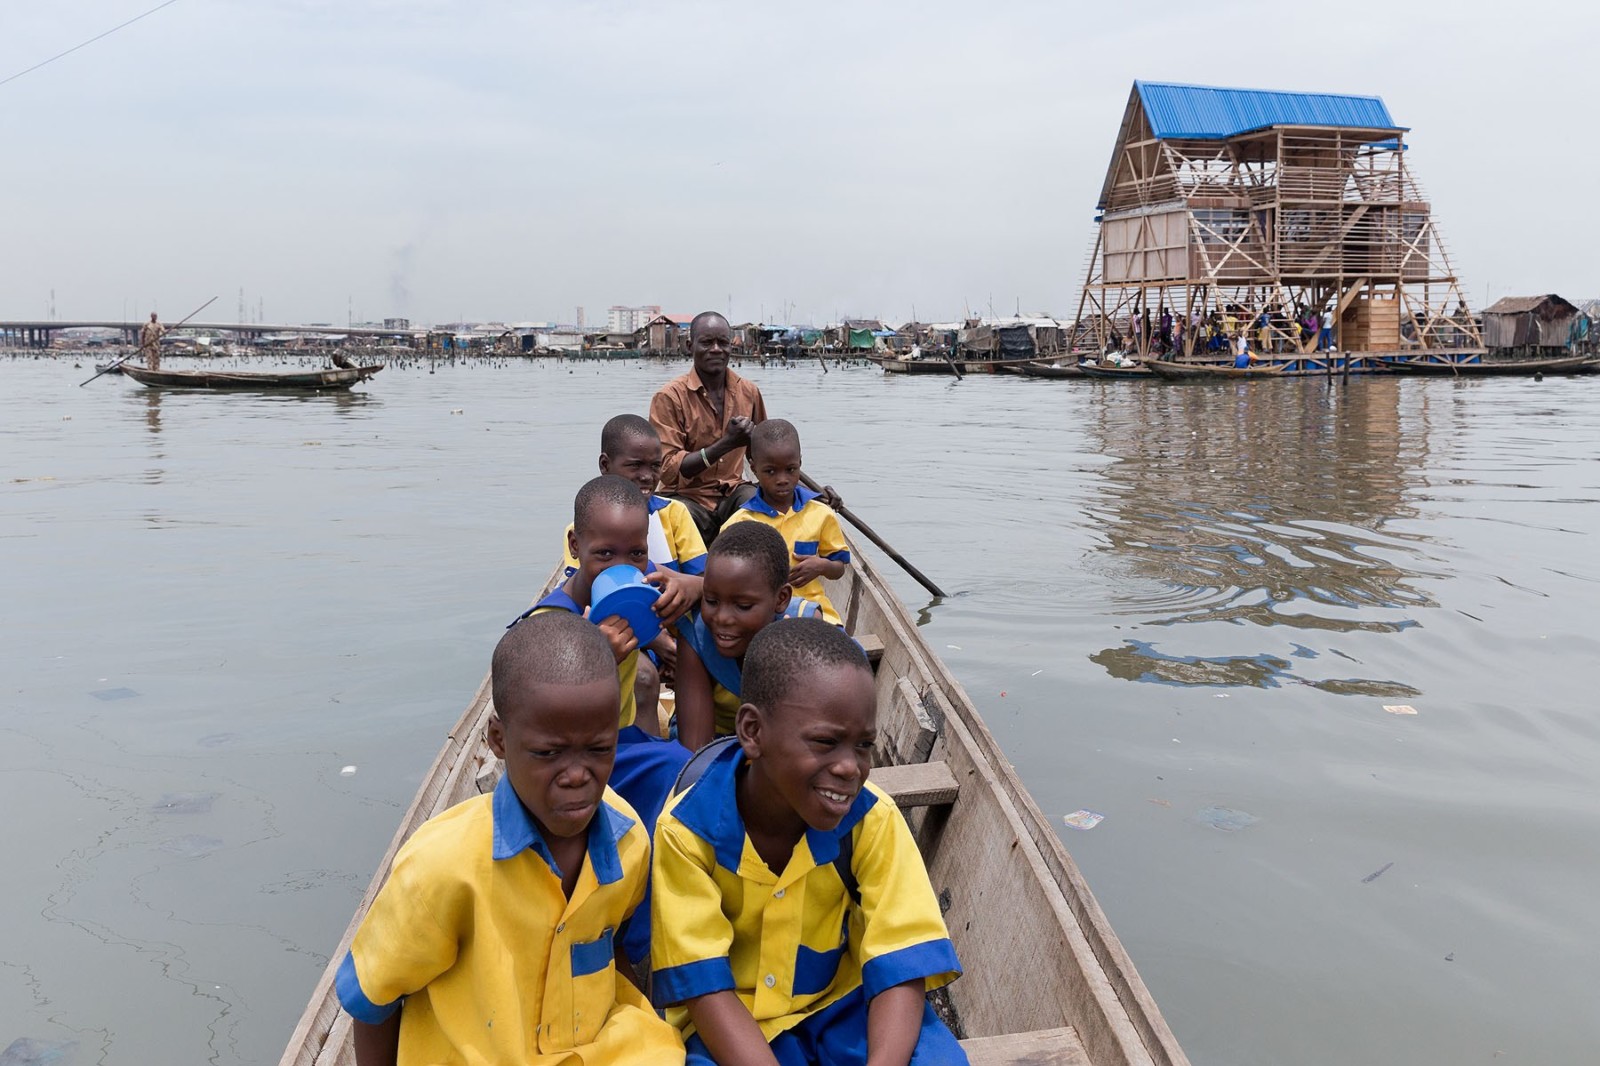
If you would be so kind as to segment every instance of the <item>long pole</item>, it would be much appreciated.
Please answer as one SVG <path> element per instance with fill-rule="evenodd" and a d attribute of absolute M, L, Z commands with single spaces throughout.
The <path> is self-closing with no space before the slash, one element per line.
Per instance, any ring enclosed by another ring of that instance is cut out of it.
<path fill-rule="evenodd" d="M 140 349 L 136 349 L 117 360 L 85 381 L 80 383 L 79 387 L 86 385 L 99 377 L 119 367 L 138 353 Z M 197 308 L 177 324 L 167 329 L 174 330 L 180 327 L 211 304 L 218 297 L 214 296 Z"/>
<path fill-rule="evenodd" d="M 896 550 L 846 506 L 839 506 L 838 513 L 845 518 L 858 530 L 884 552 L 913 578 L 933 595 L 942 598 L 947 598 L 947 594 Z M 822 492 L 822 486 L 806 473 L 801 472 L 800 479 L 811 491 Z"/>

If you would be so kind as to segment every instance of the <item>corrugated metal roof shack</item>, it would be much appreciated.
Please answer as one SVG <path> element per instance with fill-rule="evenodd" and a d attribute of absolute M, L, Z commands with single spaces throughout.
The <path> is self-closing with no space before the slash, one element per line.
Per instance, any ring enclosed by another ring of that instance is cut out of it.
<path fill-rule="evenodd" d="M 1517 351 L 1528 354 L 1543 354 L 1540 349 L 1566 349 L 1573 340 L 1581 314 L 1576 306 L 1555 293 L 1538 296 L 1502 298 L 1483 312 L 1485 345 L 1492 349 Z"/>

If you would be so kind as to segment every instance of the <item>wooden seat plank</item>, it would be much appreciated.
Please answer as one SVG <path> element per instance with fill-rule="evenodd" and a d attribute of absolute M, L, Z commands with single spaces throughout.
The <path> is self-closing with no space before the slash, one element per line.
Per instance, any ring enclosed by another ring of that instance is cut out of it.
<path fill-rule="evenodd" d="M 1068 1027 L 968 1039 L 961 1042 L 971 1066 L 1093 1066 L 1075 1029 Z"/>
<path fill-rule="evenodd" d="M 952 804 L 959 794 L 961 786 L 947 764 L 941 761 L 886 766 L 872 769 L 870 780 L 890 795 L 900 808 L 939 806 Z"/>
<path fill-rule="evenodd" d="M 866 634 L 856 634 L 855 639 L 862 648 L 869 662 L 875 664 L 882 658 L 885 647 L 883 640 L 878 636 L 870 633 Z"/>

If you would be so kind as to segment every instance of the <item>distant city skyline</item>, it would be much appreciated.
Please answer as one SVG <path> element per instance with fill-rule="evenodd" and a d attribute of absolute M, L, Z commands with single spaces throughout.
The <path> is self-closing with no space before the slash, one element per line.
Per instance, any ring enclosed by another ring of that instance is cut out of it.
<path fill-rule="evenodd" d="M 8 211 L 0 260 L 0 319 L 180 317 L 209 296 L 270 321 L 570 321 L 580 305 L 595 325 L 611 306 L 721 311 L 740 321 L 819 323 L 850 317 L 939 320 L 1022 311 L 1074 316 L 1098 193 L 1134 79 L 1381 95 L 1400 124 L 1474 307 L 1511 293 L 1600 296 L 1596 216 L 1570 207 L 1575 176 L 1593 173 L 1600 151 L 1582 124 L 1591 76 L 1583 63 L 1555 63 L 1538 39 L 1482 31 L 1505 20 L 1500 5 L 1354 1 L 1332 13 L 1246 0 L 1205 8 L 1155 0 L 1134 19 L 1087 21 L 1082 9 L 1045 3 L 814 4 L 782 9 L 731 3 L 450 3 L 445 0 L 182 0 L 0 87 Z M 7 11 L 2 80 L 155 6 L 153 0 L 88 0 Z M 1585 8 L 1535 0 L 1516 9 L 1522 23 L 1581 26 Z"/>

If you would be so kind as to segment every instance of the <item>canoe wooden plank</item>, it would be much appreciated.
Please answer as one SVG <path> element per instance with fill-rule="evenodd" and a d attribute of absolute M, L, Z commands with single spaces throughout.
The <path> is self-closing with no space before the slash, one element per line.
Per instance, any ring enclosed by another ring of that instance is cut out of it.
<path fill-rule="evenodd" d="M 1076 1031 L 1069 1026 L 1050 1029 L 970 1039 L 961 1042 L 971 1066 L 1093 1066 Z"/>
<path fill-rule="evenodd" d="M 960 792 L 959 782 L 945 762 L 925 762 L 921 763 L 878 767 L 871 771 L 870 780 L 894 799 L 897 806 L 903 809 L 908 808 L 947 805 L 955 802 Z"/>
<path fill-rule="evenodd" d="M 873 634 L 858 634 L 855 638 L 865 653 L 868 661 L 875 664 L 881 659 L 884 651 L 884 643 L 881 638 Z"/>

